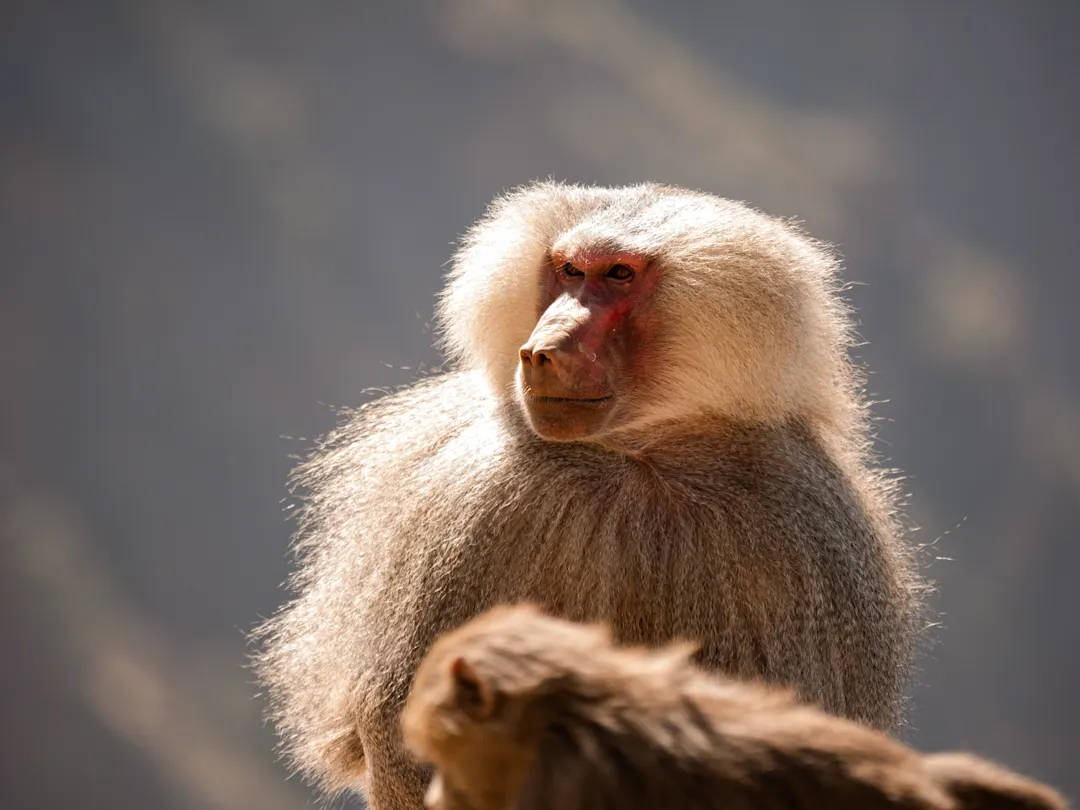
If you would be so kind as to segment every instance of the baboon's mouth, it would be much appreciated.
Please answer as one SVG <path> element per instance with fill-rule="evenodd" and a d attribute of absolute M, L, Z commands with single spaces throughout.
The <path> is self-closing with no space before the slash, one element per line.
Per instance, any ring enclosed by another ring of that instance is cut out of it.
<path fill-rule="evenodd" d="M 530 398 L 533 402 L 541 404 L 571 404 L 592 405 L 603 404 L 611 401 L 614 397 L 611 395 L 593 398 L 582 398 L 560 397 L 542 396 L 530 393 Z"/>

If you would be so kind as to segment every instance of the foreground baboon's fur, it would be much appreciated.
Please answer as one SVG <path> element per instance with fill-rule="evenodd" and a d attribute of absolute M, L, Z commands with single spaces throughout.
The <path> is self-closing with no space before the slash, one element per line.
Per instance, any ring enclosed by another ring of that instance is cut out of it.
<path fill-rule="evenodd" d="M 659 650 L 616 648 L 607 626 L 571 624 L 523 607 L 499 607 L 438 640 L 420 667 L 402 718 L 406 742 L 419 759 L 437 767 L 427 795 L 430 810 L 669 810 L 701 810 L 836 809 L 976 810 L 981 808 L 1063 810 L 1066 804 L 1053 790 L 972 755 L 960 753 L 922 755 L 878 731 L 795 702 L 785 690 L 754 685 L 705 672 L 689 664 L 692 645 L 674 644 Z"/>
<path fill-rule="evenodd" d="M 848 357 L 851 324 L 830 253 L 786 223 L 710 195 L 652 184 L 609 190 L 540 182 L 499 199 L 465 239 L 441 299 L 438 318 L 453 368 L 356 410 L 299 469 L 295 480 L 307 493 L 297 543 L 296 599 L 264 626 L 259 668 L 288 757 L 326 789 L 361 786 L 375 810 L 419 807 L 424 779 L 401 745 L 398 720 L 415 668 L 435 637 L 502 601 L 532 600 L 566 619 L 610 621 L 622 642 L 658 643 L 679 635 L 700 642 L 699 661 L 713 669 L 791 686 L 801 699 L 884 729 L 897 724 L 919 619 L 919 588 L 908 545 L 896 522 L 894 485 L 873 466 L 860 376 Z"/>

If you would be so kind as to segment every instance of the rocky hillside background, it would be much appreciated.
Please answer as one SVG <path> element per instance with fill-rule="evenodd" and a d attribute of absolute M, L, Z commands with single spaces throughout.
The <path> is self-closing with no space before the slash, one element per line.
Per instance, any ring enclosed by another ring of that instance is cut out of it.
<path fill-rule="evenodd" d="M 926 749 L 967 746 L 1080 795 L 1080 331 L 1076 236 L 1080 219 L 1080 6 L 1066 2 L 769 0 L 635 2 L 494 0 L 334 1 L 7 0 L 0 25 L 0 738 L 0 805 L 13 808 L 289 809 L 310 806 L 310 793 L 276 762 L 245 663 L 245 631 L 282 601 L 288 534 L 284 481 L 292 459 L 335 422 L 331 406 L 355 404 L 440 362 L 429 343 L 433 297 L 455 239 L 497 191 L 537 177 L 608 183 L 654 180 L 695 186 L 804 220 L 812 234 L 839 243 L 860 317 L 884 455 L 904 469 L 943 623 L 922 669 L 909 738 Z"/>

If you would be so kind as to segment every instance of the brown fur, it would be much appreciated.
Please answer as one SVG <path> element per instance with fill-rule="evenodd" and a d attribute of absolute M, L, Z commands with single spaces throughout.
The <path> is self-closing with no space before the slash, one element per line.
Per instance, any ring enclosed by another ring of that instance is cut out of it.
<path fill-rule="evenodd" d="M 418 758 L 437 767 L 427 799 L 430 810 L 658 810 L 798 808 L 948 810 L 1015 809 L 1065 810 L 1065 803 L 1053 790 L 968 754 L 953 753 L 923 756 L 880 732 L 794 702 L 785 690 L 751 685 L 704 673 L 689 663 L 690 645 L 678 644 L 654 651 L 616 647 L 606 626 L 575 624 L 547 617 L 531 607 L 499 607 L 438 640 L 421 665 L 402 717 L 406 743 Z"/>
<path fill-rule="evenodd" d="M 711 668 L 791 686 L 802 699 L 882 728 L 896 727 L 920 616 L 919 586 L 908 545 L 895 519 L 895 486 L 872 466 L 859 374 L 847 357 L 851 320 L 839 295 L 833 256 L 789 225 L 711 195 L 652 185 L 598 190 L 543 182 L 500 199 L 466 239 L 439 305 L 444 342 L 457 367 L 358 409 L 300 468 L 295 479 L 307 492 L 297 544 L 300 567 L 292 582 L 297 597 L 261 629 L 264 646 L 257 663 L 287 755 L 302 772 L 330 790 L 359 785 L 376 810 L 419 808 L 424 778 L 400 742 L 399 715 L 416 667 L 436 637 L 498 603 L 530 600 L 569 620 L 609 620 L 622 642 L 658 643 L 679 636 L 700 641 L 699 661 Z M 585 252 L 592 246 L 647 257 L 658 277 L 644 311 L 649 326 L 632 364 L 635 386 L 619 403 L 617 419 L 586 441 L 548 442 L 531 430 L 520 405 L 519 352 L 539 319 L 538 289 L 553 250 Z"/>

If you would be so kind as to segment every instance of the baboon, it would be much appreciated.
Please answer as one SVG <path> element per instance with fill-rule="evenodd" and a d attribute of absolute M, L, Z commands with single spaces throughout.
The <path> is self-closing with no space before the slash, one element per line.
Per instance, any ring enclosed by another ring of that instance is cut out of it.
<path fill-rule="evenodd" d="M 359 786 L 375 810 L 418 808 L 423 798 L 423 772 L 403 750 L 398 719 L 417 665 L 437 636 L 499 603 L 528 600 L 567 620 L 608 620 L 623 643 L 657 643 L 679 636 L 700 642 L 699 661 L 708 668 L 790 686 L 802 700 L 884 729 L 896 727 L 921 619 L 921 582 L 897 510 L 896 482 L 875 462 L 861 370 L 848 356 L 853 323 L 836 276 L 837 258 L 791 224 L 708 194 L 652 184 L 604 189 L 541 181 L 498 198 L 462 242 L 437 308 L 441 338 L 452 368 L 354 410 L 298 468 L 293 481 L 302 489 L 293 601 L 262 627 L 256 662 L 286 754 L 300 771 L 329 791 Z"/>
<path fill-rule="evenodd" d="M 1064 810 L 1065 802 L 1053 790 L 967 753 L 923 755 L 873 729 L 795 702 L 786 690 L 709 674 L 689 663 L 693 644 L 672 643 L 659 650 L 616 647 L 607 626 L 575 624 L 546 616 L 532 606 L 498 607 L 437 640 L 419 668 L 401 720 L 407 747 L 421 760 L 437 767 L 426 797 L 429 810 L 692 810 L 845 809 L 978 810 L 982 808 Z"/>

